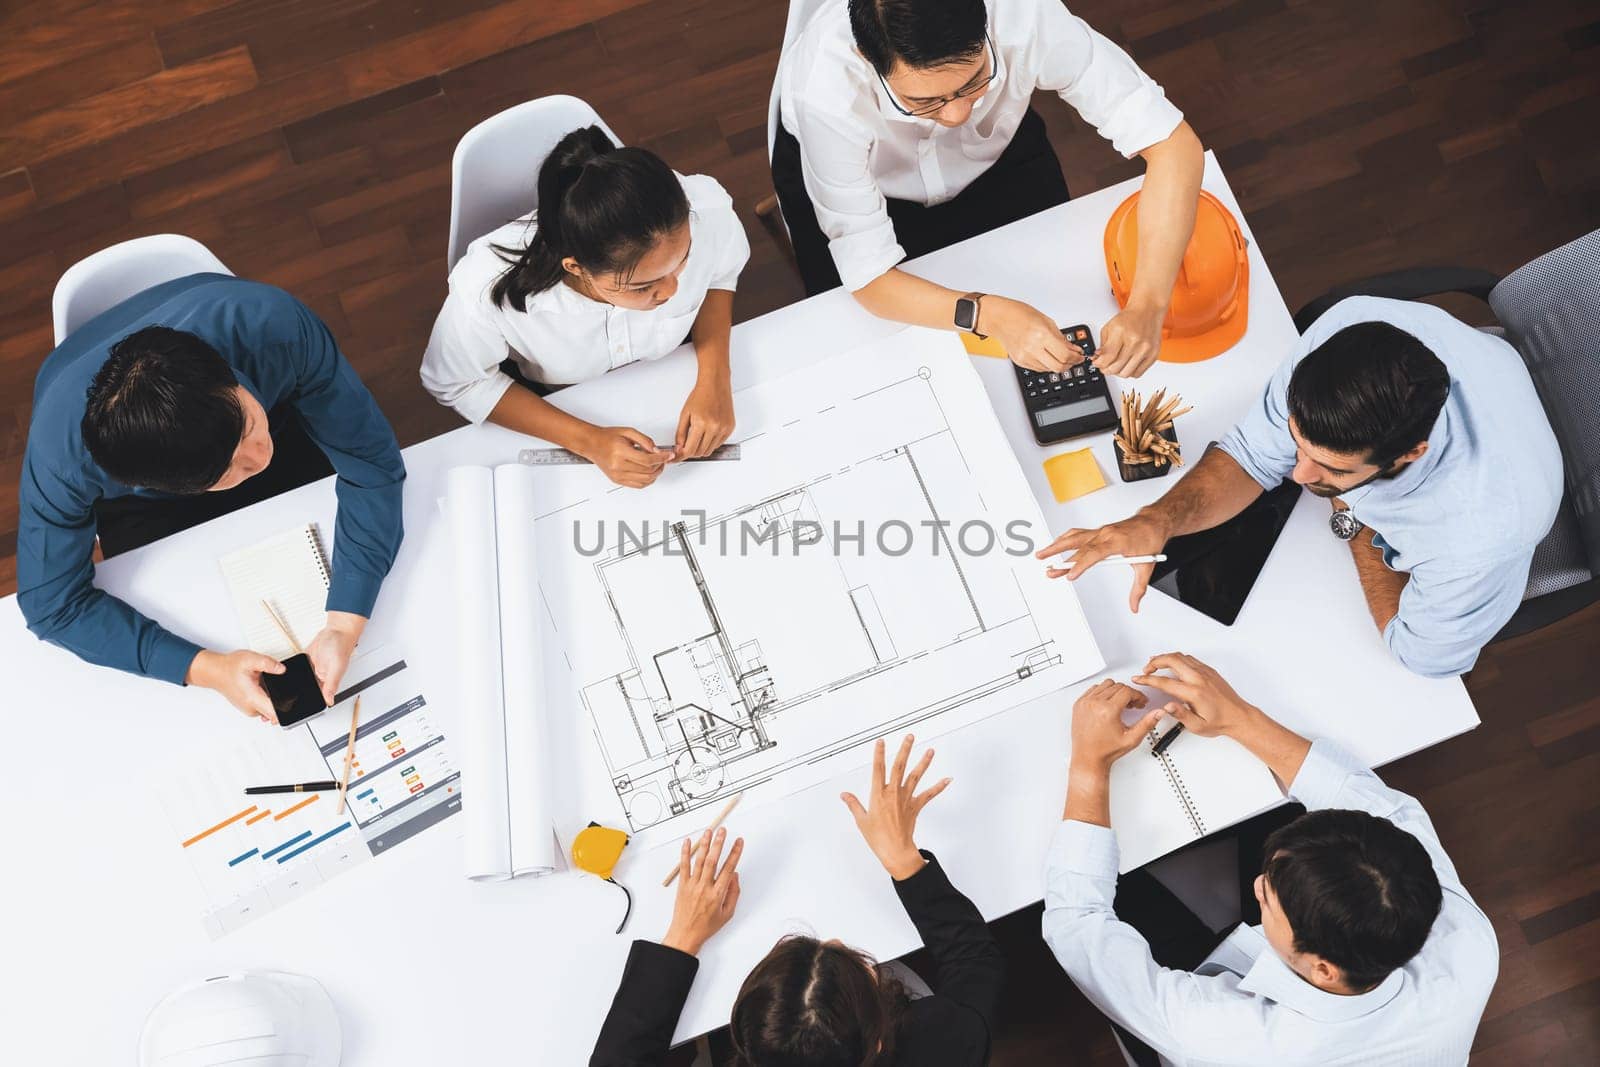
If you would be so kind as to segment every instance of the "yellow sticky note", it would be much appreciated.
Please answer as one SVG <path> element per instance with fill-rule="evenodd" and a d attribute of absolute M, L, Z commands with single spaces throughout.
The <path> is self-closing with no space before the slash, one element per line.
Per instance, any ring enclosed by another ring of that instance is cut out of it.
<path fill-rule="evenodd" d="M 970 333 L 961 330 L 959 334 L 962 343 L 968 353 L 974 355 L 995 357 L 1004 359 L 1008 358 L 1008 354 L 994 335 L 981 339 Z"/>
<path fill-rule="evenodd" d="M 1057 503 L 1062 503 L 1082 496 L 1107 485 L 1090 449 L 1084 448 L 1053 457 L 1045 461 L 1043 466 Z"/>

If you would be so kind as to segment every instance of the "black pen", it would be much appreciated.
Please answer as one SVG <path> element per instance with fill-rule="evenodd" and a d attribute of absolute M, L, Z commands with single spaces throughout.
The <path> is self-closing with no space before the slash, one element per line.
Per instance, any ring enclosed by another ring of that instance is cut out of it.
<path fill-rule="evenodd" d="M 327 780 L 293 784 L 248 787 L 243 791 L 248 795 L 332 791 L 338 789 L 338 781 Z"/>
<path fill-rule="evenodd" d="M 1183 723 L 1177 723 L 1156 741 L 1152 748 L 1152 756 L 1160 756 L 1174 742 L 1179 734 L 1184 731 Z"/>

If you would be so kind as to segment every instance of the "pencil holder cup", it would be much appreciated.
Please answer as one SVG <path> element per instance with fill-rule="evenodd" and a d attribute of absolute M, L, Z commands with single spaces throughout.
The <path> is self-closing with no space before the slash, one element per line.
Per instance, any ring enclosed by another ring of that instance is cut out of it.
<path fill-rule="evenodd" d="M 1164 457 L 1156 455 L 1147 455 L 1130 462 L 1119 442 L 1113 439 L 1114 452 L 1120 478 L 1125 482 L 1133 482 L 1166 476 L 1172 471 L 1174 464 Z M 1175 445 L 1178 443 L 1175 428 L 1170 427 L 1160 432 L 1161 436 Z"/>

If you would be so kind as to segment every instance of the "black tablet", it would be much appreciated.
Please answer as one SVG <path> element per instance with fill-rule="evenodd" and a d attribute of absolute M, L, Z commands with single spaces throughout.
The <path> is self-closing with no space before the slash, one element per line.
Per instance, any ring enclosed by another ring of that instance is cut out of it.
<path fill-rule="evenodd" d="M 1168 560 L 1155 565 L 1151 586 L 1225 625 L 1233 625 L 1300 496 L 1301 486 L 1287 480 L 1259 497 L 1235 517 L 1211 529 L 1172 538 L 1162 550 Z"/>

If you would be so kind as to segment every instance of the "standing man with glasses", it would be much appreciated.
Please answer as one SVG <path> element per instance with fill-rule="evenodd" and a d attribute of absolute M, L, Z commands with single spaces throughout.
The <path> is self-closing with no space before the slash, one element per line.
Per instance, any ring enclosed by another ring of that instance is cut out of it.
<path fill-rule="evenodd" d="M 1138 377 L 1155 361 L 1170 295 L 1193 225 L 1203 165 L 1201 142 L 1160 88 L 1124 52 L 1054 0 L 847 0 L 826 0 L 785 50 L 779 69 L 780 122 L 773 149 L 773 178 L 808 294 L 844 284 L 870 312 L 897 321 L 995 336 L 1017 364 L 1051 372 L 1083 361 L 1082 353 L 1061 337 L 1052 319 L 1028 304 L 996 294 L 957 292 L 898 269 L 897 264 L 1064 202 L 1070 197 L 1061 169 L 1030 99 L 1036 88 L 1058 93 L 1124 155 L 1144 157 L 1148 171 L 1138 208 L 1140 269 L 1127 307 L 1102 327 L 1097 364 L 1104 373 Z"/>

